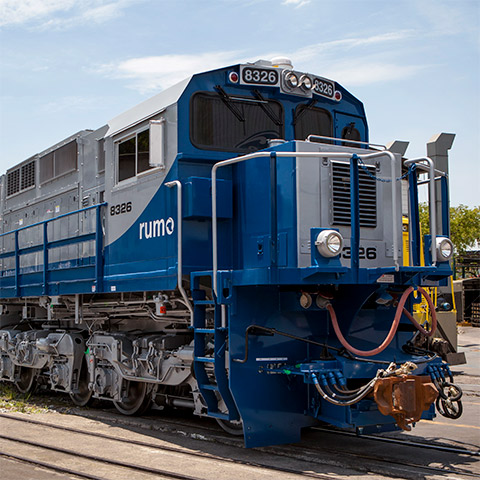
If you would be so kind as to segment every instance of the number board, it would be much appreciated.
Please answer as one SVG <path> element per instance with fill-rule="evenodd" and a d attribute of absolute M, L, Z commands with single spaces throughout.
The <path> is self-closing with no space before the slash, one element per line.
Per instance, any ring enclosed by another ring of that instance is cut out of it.
<path fill-rule="evenodd" d="M 335 85 L 332 81 L 319 77 L 313 77 L 313 87 L 312 89 L 313 93 L 324 96 L 328 98 L 334 98 L 335 89 Z"/>
<path fill-rule="evenodd" d="M 279 71 L 275 69 L 269 69 L 246 66 L 240 66 L 240 83 L 250 85 L 255 84 L 255 85 L 278 86 L 280 78 Z"/>

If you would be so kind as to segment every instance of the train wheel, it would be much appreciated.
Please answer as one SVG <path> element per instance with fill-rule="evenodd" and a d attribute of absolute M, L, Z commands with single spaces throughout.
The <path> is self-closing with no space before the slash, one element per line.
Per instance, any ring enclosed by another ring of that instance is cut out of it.
<path fill-rule="evenodd" d="M 146 383 L 142 382 L 126 381 L 126 387 L 127 395 L 125 401 L 120 402 L 114 401 L 114 405 L 119 412 L 125 415 L 140 415 L 148 409 L 151 403 L 150 389 L 148 388 Z"/>
<path fill-rule="evenodd" d="M 242 421 L 232 421 L 220 419 L 217 418 L 216 420 L 223 430 L 230 434 L 230 435 L 239 436 L 243 435 L 243 425 Z"/>
<path fill-rule="evenodd" d="M 36 369 L 25 367 L 20 367 L 20 368 L 17 380 L 15 380 L 15 385 L 19 392 L 24 394 L 29 392 L 33 390 L 35 386 L 36 373 Z"/>
<path fill-rule="evenodd" d="M 93 393 L 88 387 L 89 380 L 88 369 L 87 364 L 85 358 L 81 366 L 77 393 L 70 393 L 70 397 L 72 401 L 76 406 L 83 407 L 89 404 L 92 398 Z"/>

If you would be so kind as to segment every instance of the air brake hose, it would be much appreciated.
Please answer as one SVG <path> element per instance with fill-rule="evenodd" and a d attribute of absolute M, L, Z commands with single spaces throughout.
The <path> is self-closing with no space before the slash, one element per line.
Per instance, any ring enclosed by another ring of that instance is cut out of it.
<path fill-rule="evenodd" d="M 393 339 L 395 335 L 399 325 L 402 313 L 404 313 L 404 307 L 409 295 L 414 291 L 413 287 L 408 287 L 403 293 L 398 303 L 392 325 L 388 334 L 383 343 L 374 349 L 367 351 L 358 350 L 349 344 L 341 332 L 333 306 L 329 303 L 326 307 L 329 312 L 333 327 L 339 341 L 348 351 L 360 356 L 374 356 L 386 349 Z M 429 306 L 432 317 L 432 329 L 428 332 L 415 321 L 411 315 L 407 315 L 407 318 L 423 333 L 427 335 L 433 335 L 436 329 L 437 323 L 436 313 L 431 299 L 427 292 L 422 288 L 418 286 L 418 291 L 424 296 Z"/>

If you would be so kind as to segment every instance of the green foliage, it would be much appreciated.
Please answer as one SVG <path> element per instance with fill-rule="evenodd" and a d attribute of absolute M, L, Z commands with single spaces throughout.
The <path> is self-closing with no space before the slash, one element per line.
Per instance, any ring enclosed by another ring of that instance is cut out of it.
<path fill-rule="evenodd" d="M 476 242 L 480 242 L 480 206 L 470 208 L 462 204 L 456 207 L 450 207 L 450 228 L 451 232 L 450 237 L 454 245 L 456 254 L 464 253 L 470 247 L 474 247 Z M 427 202 L 419 204 L 419 215 L 423 234 L 429 234 L 429 211 Z"/>

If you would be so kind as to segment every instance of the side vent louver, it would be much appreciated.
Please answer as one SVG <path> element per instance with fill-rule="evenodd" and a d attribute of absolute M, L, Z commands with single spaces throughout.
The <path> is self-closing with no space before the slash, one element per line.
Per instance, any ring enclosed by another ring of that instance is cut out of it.
<path fill-rule="evenodd" d="M 351 213 L 350 200 L 350 166 L 348 163 L 336 162 L 332 162 L 332 180 L 333 202 L 333 225 L 350 225 L 351 221 L 350 217 Z M 376 180 L 368 175 L 363 168 L 359 167 L 359 195 L 360 227 L 375 228 L 377 224 L 377 210 L 376 206 L 377 200 L 377 184 Z M 367 167 L 371 175 L 375 175 L 375 167 Z"/>
<path fill-rule="evenodd" d="M 31 161 L 32 162 L 27 163 L 20 167 L 7 173 L 7 197 L 23 191 L 35 185 L 35 160 Z"/>

